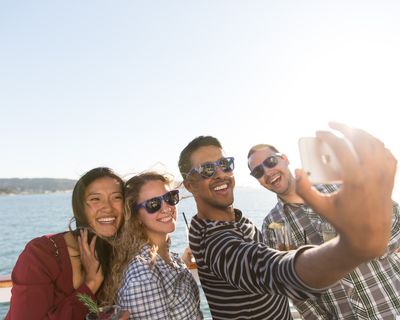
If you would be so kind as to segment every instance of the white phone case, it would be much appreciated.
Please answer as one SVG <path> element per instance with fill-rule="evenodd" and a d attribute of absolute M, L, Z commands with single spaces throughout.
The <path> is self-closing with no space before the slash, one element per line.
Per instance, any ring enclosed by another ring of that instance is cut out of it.
<path fill-rule="evenodd" d="M 311 182 L 315 184 L 320 183 L 340 183 L 340 166 L 335 155 L 329 145 L 326 144 L 316 138 L 310 137 L 303 137 L 298 140 L 301 161 L 303 170 L 306 172 Z"/>

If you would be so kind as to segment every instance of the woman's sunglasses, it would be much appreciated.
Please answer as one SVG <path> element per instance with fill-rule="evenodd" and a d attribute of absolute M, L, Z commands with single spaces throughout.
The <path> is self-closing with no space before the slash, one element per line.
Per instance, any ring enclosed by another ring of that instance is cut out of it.
<path fill-rule="evenodd" d="M 250 173 L 253 177 L 257 179 L 261 178 L 264 174 L 264 167 L 269 168 L 274 168 L 278 163 L 280 157 L 281 159 L 282 155 L 283 154 L 278 153 L 277 154 L 267 157 L 262 163 L 254 168 Z"/>
<path fill-rule="evenodd" d="M 172 206 L 176 205 L 179 201 L 179 190 L 173 190 L 164 194 L 164 195 L 152 198 L 141 203 L 136 205 L 135 208 L 137 210 L 143 207 L 149 214 L 152 214 L 156 212 L 161 209 L 162 205 L 162 201 L 165 201 L 168 205 Z"/>
<path fill-rule="evenodd" d="M 217 167 L 220 167 L 223 172 L 232 172 L 234 169 L 234 158 L 232 157 L 225 157 L 213 162 L 207 162 L 202 164 L 197 167 L 193 167 L 189 172 L 187 176 L 191 175 L 193 172 L 197 172 L 199 174 L 205 179 L 210 178 L 214 176 L 217 170 Z"/>

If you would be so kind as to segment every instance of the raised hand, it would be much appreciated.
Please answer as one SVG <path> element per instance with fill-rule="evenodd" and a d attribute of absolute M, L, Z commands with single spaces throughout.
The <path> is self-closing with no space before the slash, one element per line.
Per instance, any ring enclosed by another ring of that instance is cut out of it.
<path fill-rule="evenodd" d="M 183 254 L 181 258 L 189 269 L 193 269 L 196 268 L 196 263 L 194 262 L 194 258 L 191 249 L 188 247 L 186 247 Z"/>
<path fill-rule="evenodd" d="M 81 262 L 85 272 L 85 284 L 89 287 L 91 291 L 95 294 L 101 285 L 104 279 L 104 276 L 99 263 L 98 259 L 96 258 L 95 249 L 96 236 L 94 236 L 89 245 L 88 240 L 88 229 L 80 229 L 80 236 L 78 236 L 78 243 L 80 252 L 80 256 Z"/>
<path fill-rule="evenodd" d="M 392 202 L 391 197 L 397 165 L 397 161 L 392 154 L 379 139 L 362 130 L 351 128 L 343 124 L 331 123 L 330 127 L 341 132 L 352 146 L 351 148 L 346 141 L 330 132 L 324 131 L 317 132 L 317 137 L 330 145 L 340 162 L 343 185 L 337 193 L 328 195 L 322 195 L 313 188 L 302 170 L 296 170 L 297 186 L 297 191 L 310 206 L 333 225 L 339 234 L 338 245 L 349 252 L 352 258 L 362 261 L 368 260 L 383 254 L 390 237 L 392 213 Z"/>

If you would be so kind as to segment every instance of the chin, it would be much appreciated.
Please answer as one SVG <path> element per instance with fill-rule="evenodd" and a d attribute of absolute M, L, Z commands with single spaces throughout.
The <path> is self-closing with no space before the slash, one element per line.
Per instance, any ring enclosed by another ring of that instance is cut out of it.
<path fill-rule="evenodd" d="M 219 203 L 215 204 L 215 207 L 223 210 L 233 206 L 233 200 L 228 202 L 223 203 Z"/>
<path fill-rule="evenodd" d="M 96 230 L 96 233 L 102 237 L 109 238 L 107 237 L 111 237 L 115 235 L 117 230 L 116 228 L 112 228 L 112 230 Z"/>
<path fill-rule="evenodd" d="M 100 236 L 105 238 L 109 238 L 114 236 L 116 234 L 112 232 L 109 233 L 99 233 Z"/>

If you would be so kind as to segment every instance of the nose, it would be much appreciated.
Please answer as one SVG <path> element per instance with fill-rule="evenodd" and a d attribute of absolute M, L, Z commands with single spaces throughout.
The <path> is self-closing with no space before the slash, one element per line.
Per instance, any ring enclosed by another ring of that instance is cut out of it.
<path fill-rule="evenodd" d="M 220 166 L 216 166 L 216 170 L 213 178 L 221 177 L 222 175 L 222 177 L 225 176 L 226 172 L 224 172 Z"/>
<path fill-rule="evenodd" d="M 113 206 L 112 203 L 111 199 L 108 199 L 108 198 L 104 200 L 103 203 L 103 208 L 102 208 L 103 210 L 108 212 L 112 211 Z"/>
<path fill-rule="evenodd" d="M 169 205 L 166 201 L 162 201 L 161 206 L 161 212 L 164 213 L 168 213 L 172 212 L 173 208 L 173 206 Z"/>

